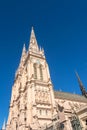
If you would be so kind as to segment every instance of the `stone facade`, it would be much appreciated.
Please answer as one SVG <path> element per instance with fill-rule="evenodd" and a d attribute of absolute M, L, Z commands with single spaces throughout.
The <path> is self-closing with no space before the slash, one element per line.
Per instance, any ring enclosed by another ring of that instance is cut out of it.
<path fill-rule="evenodd" d="M 53 90 L 53 86 L 51 80 L 49 69 L 47 62 L 45 57 L 44 50 L 38 47 L 37 41 L 34 32 L 33 27 L 32 29 L 30 39 L 29 48 L 27 52 L 25 46 L 26 45 L 24 45 L 20 62 L 19 66 L 15 75 L 15 78 L 14 83 L 12 88 L 12 92 L 8 119 L 6 127 L 6 130 L 31 130 L 29 129 L 37 130 L 42 129 L 42 130 L 51 128 L 52 125 L 53 129 L 57 129 L 57 126 L 60 125 L 61 129 L 66 130 L 73 130 L 72 121 L 72 117 L 78 117 L 79 120 L 82 128 L 84 130 L 86 129 L 87 117 L 87 100 L 84 96 L 75 95 L 67 93 L 59 92 Z"/>

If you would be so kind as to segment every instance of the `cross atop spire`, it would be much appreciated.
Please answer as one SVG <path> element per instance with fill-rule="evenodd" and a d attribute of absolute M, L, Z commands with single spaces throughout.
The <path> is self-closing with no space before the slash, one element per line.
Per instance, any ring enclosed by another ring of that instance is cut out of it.
<path fill-rule="evenodd" d="M 39 50 L 39 49 L 35 35 L 33 27 L 32 28 L 30 37 L 30 41 L 29 45 L 30 43 L 29 47 L 29 51 L 36 52 L 40 51 Z"/>
<path fill-rule="evenodd" d="M 82 82 L 77 72 L 75 72 L 76 76 L 77 77 L 80 88 L 81 91 L 83 96 L 87 98 L 87 93 L 83 84 L 82 83 Z"/>

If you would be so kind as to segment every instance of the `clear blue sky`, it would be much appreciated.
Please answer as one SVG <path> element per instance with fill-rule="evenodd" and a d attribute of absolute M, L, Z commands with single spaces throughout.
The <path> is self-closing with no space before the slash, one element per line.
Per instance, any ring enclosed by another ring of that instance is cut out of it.
<path fill-rule="evenodd" d="M 26 48 L 28 48 L 31 28 L 33 25 L 37 39 L 39 46 L 41 46 L 44 48 L 47 61 L 49 65 L 52 80 L 54 87 L 55 90 L 61 90 L 67 92 L 75 93 L 77 94 L 81 94 L 77 81 L 74 71 L 77 70 L 87 90 L 87 0 L 1 0 L 0 3 L 0 128 L 2 124 L 5 117 L 7 120 L 8 113 L 11 94 L 11 91 L 14 79 L 15 72 L 18 66 L 20 59 L 22 48 L 24 43 L 26 43 Z"/>

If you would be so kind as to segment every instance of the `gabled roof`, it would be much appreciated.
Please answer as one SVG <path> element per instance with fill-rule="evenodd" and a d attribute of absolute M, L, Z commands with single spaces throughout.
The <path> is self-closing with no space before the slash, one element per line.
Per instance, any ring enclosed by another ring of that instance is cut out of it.
<path fill-rule="evenodd" d="M 80 102 L 87 103 L 87 98 L 86 98 L 83 96 L 75 94 L 65 92 L 55 91 L 54 90 L 54 95 L 56 99 L 62 99 L 74 101 Z"/>

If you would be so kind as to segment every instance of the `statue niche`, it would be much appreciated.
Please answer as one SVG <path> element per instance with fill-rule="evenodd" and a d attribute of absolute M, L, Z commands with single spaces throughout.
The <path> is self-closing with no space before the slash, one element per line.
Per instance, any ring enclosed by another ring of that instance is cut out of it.
<path fill-rule="evenodd" d="M 73 130 L 82 130 L 82 128 L 80 124 L 80 122 L 78 118 L 79 117 L 73 116 L 71 120 L 71 122 Z"/>

